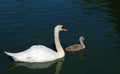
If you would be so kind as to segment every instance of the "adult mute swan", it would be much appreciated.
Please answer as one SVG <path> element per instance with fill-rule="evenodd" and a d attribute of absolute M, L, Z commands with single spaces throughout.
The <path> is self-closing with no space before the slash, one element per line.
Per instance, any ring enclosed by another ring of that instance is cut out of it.
<path fill-rule="evenodd" d="M 75 44 L 65 48 L 66 51 L 78 51 L 85 48 L 85 44 L 82 42 L 86 39 L 82 36 L 81 35 L 79 39 L 80 43 L 81 44 Z"/>
<path fill-rule="evenodd" d="M 28 49 L 24 51 L 16 53 L 12 53 L 4 51 L 7 55 L 11 56 L 15 61 L 26 62 L 46 62 L 55 60 L 61 58 L 65 56 L 65 53 L 63 49 L 59 40 L 59 32 L 62 31 L 67 31 L 67 30 L 64 26 L 60 25 L 57 25 L 54 29 L 54 36 L 55 44 L 57 51 L 58 52 L 56 52 L 49 48 L 45 46 L 41 45 L 34 45 Z"/>

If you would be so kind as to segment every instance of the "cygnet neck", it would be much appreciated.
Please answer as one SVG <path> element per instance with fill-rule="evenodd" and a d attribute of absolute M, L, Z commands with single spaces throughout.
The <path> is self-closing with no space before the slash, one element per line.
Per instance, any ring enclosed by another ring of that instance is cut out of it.
<path fill-rule="evenodd" d="M 85 45 L 83 41 L 85 40 L 81 38 L 83 37 L 80 37 L 79 40 L 81 45 L 85 48 Z"/>

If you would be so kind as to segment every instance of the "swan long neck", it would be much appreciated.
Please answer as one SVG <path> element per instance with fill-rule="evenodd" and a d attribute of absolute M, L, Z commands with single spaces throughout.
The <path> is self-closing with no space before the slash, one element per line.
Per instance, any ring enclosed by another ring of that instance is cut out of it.
<path fill-rule="evenodd" d="M 65 53 L 61 45 L 59 37 L 59 33 L 60 31 L 55 28 L 54 33 L 55 44 L 57 51 L 57 52 L 59 56 L 59 58 L 64 57 Z"/>
<path fill-rule="evenodd" d="M 85 49 L 85 45 L 82 39 L 80 37 L 79 41 L 80 39 L 80 43 Z"/>

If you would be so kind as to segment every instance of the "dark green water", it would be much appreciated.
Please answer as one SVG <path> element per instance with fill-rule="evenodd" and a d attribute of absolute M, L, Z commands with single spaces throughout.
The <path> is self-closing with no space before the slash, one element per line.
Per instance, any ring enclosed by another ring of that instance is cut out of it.
<path fill-rule="evenodd" d="M 92 0 L 0 0 L 0 74 L 120 74 L 120 5 L 120 1 L 119 0 L 115 1 L 111 0 L 96 0 L 98 1 Z M 68 28 L 69 31 L 65 33 L 60 33 L 60 37 L 63 48 L 67 47 L 68 46 L 79 42 L 78 40 L 79 36 L 83 35 L 85 38 L 86 49 L 83 51 L 71 53 L 67 52 L 63 62 L 61 60 L 45 63 L 35 63 L 31 64 L 25 63 L 14 63 L 13 60 L 3 53 L 4 50 L 12 52 L 17 52 L 22 51 L 27 49 L 31 46 L 33 45 L 40 44 L 47 46 L 55 50 L 54 44 L 53 31 L 55 25 L 58 25 L 56 24 L 61 24 Z"/>

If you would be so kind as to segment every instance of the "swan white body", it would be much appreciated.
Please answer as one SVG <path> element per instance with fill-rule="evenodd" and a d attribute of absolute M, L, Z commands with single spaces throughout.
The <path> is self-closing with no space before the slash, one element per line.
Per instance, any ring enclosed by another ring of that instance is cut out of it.
<path fill-rule="evenodd" d="M 59 38 L 59 32 L 62 31 L 66 31 L 68 30 L 61 25 L 57 25 L 55 28 L 54 32 L 55 42 L 56 47 L 57 51 L 58 52 L 56 52 L 49 48 L 45 46 L 41 45 L 34 45 L 28 49 L 24 51 L 16 53 L 12 53 L 4 51 L 7 55 L 11 56 L 15 61 L 28 62 L 46 62 L 55 60 L 61 58 L 65 56 L 65 53 L 60 43 Z"/>
<path fill-rule="evenodd" d="M 85 48 L 85 44 L 82 42 L 86 39 L 82 36 L 81 35 L 79 39 L 80 43 L 81 44 L 75 44 L 65 48 L 66 51 L 78 51 Z"/>

